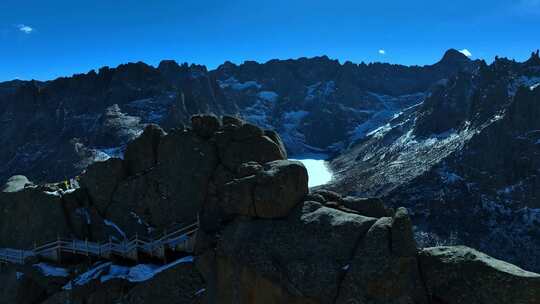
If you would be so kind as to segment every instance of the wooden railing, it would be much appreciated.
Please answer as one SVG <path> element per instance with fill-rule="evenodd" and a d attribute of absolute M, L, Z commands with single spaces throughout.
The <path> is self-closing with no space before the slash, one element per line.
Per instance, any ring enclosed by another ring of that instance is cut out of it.
<path fill-rule="evenodd" d="M 111 237 L 108 242 L 97 243 L 84 240 L 59 238 L 56 240 L 36 247 L 30 250 L 10 249 L 0 249 L 0 263 L 26 264 L 27 261 L 32 258 L 44 258 L 61 262 L 62 254 L 68 254 L 88 256 L 110 259 L 114 256 L 118 256 L 129 259 L 137 260 L 140 253 L 159 258 L 164 258 L 166 250 L 182 251 L 188 253 L 192 252 L 194 246 L 196 234 L 198 230 L 198 222 L 176 229 L 169 233 L 164 233 L 159 239 L 150 239 L 142 238 L 137 235 L 129 239 L 114 242 Z"/>

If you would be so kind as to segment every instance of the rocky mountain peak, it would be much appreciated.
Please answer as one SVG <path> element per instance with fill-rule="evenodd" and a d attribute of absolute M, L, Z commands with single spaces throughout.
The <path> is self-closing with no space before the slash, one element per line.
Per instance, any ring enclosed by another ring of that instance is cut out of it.
<path fill-rule="evenodd" d="M 535 51 L 537 52 L 532 52 L 531 57 L 524 63 L 528 66 L 540 66 L 540 50 Z"/>
<path fill-rule="evenodd" d="M 456 64 L 461 64 L 466 63 L 471 61 L 468 57 L 461 52 L 455 49 L 450 49 L 445 52 L 445 53 L 442 58 L 439 62 L 439 64 L 445 64 L 449 65 Z"/>

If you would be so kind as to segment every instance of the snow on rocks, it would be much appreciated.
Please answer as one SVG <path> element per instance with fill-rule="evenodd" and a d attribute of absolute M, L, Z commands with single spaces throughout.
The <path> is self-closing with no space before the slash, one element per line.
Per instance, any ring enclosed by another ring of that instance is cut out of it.
<path fill-rule="evenodd" d="M 531 91 L 537 88 L 540 84 L 540 77 L 532 77 L 522 76 L 518 78 L 517 78 L 509 84 L 508 88 L 508 92 L 509 96 L 515 96 L 519 87 L 525 87 L 530 89 Z"/>
<path fill-rule="evenodd" d="M 109 220 L 105 219 L 104 222 L 105 225 L 111 227 L 121 236 L 125 239 L 126 239 L 126 235 L 123 230 L 119 228 L 116 224 Z"/>
<path fill-rule="evenodd" d="M 314 101 L 318 99 L 324 100 L 324 98 L 329 96 L 333 93 L 335 92 L 336 88 L 335 82 L 333 81 L 326 81 L 324 82 L 318 82 L 314 84 L 307 86 L 306 87 L 306 92 L 305 101 Z"/>
<path fill-rule="evenodd" d="M 77 286 L 82 286 L 94 280 L 98 280 L 102 283 L 115 279 L 119 279 L 126 280 L 133 283 L 137 283 L 147 281 L 164 271 L 172 268 L 180 264 L 189 263 L 193 263 L 194 259 L 193 256 L 187 256 L 161 266 L 152 264 L 139 264 L 131 267 L 127 266 L 116 265 L 111 262 L 99 263 L 89 270 L 81 274 L 66 284 L 63 288 L 65 290 L 71 290 Z"/>
<path fill-rule="evenodd" d="M 258 82 L 254 81 L 250 81 L 242 82 L 238 81 L 235 77 L 231 77 L 227 79 L 222 81 L 218 81 L 220 87 L 224 89 L 226 88 L 230 88 L 234 90 L 240 91 L 252 88 L 259 89 L 263 86 L 258 83 Z"/>
<path fill-rule="evenodd" d="M 100 263 L 96 264 L 96 266 L 88 271 L 80 275 L 71 281 L 66 284 L 63 288 L 65 290 L 71 290 L 75 287 L 77 286 L 81 286 L 86 284 L 89 282 L 98 278 L 102 275 L 104 271 L 112 265 L 112 262 L 107 262 L 105 263 Z"/>
<path fill-rule="evenodd" d="M 266 101 L 272 102 L 276 102 L 279 96 L 278 94 L 272 91 L 262 91 L 257 94 L 258 98 L 262 99 Z"/>
<path fill-rule="evenodd" d="M 50 265 L 46 263 L 37 263 L 39 264 L 34 264 L 33 267 L 38 268 L 43 275 L 51 277 L 67 277 L 69 276 L 69 272 L 67 269 Z"/>

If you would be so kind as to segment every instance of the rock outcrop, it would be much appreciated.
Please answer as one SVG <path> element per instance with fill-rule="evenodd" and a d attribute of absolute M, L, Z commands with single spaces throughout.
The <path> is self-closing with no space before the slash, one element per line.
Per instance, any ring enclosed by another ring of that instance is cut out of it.
<path fill-rule="evenodd" d="M 50 241 L 59 236 L 76 236 L 81 239 L 103 241 L 112 236 L 119 238 L 148 234 L 156 230 L 161 231 L 175 224 L 186 224 L 196 221 L 198 213 L 203 221 L 218 222 L 230 215 L 247 214 L 264 217 L 286 216 L 291 208 L 307 193 L 307 173 L 302 164 L 286 160 L 279 137 L 268 138 L 262 129 L 230 116 L 224 125 L 217 117 L 209 115 L 193 116 L 192 128 L 177 128 L 166 133 L 156 125 L 149 125 L 139 137 L 127 145 L 125 159 L 113 158 L 92 164 L 84 173 L 75 180 L 47 186 L 35 186 L 22 176 L 15 176 L 6 183 L 0 196 L 2 210 L 0 228 L 4 236 L 0 241 L 0 246 L 24 248 L 33 246 L 34 242 Z"/>
<path fill-rule="evenodd" d="M 0 192 L 0 248 L 8 247 L 29 249 L 36 244 L 54 240 L 60 235 L 64 236 L 69 234 L 69 228 L 67 223 L 64 219 L 64 212 L 62 199 L 57 190 L 44 186 L 33 186 L 25 187 L 20 184 L 14 187 L 14 179 L 10 179 L 10 182 L 3 188 L 9 191 Z M 17 178 L 17 180 L 26 183 L 26 178 Z"/>
<path fill-rule="evenodd" d="M 233 117 L 194 116 L 192 128 L 179 128 L 167 133 L 155 126 L 147 127 L 139 138 L 128 145 L 126 159 L 111 159 L 91 165 L 79 178 L 58 184 L 36 186 L 23 177 L 13 177 L 0 195 L 0 219 L 1 247 L 25 247 L 36 238 L 54 239 L 55 235 L 74 235 L 80 238 L 105 239 L 114 235 L 125 238 L 137 233 L 159 232 L 174 224 L 200 219 L 193 258 L 185 257 L 162 267 L 145 265 L 119 266 L 111 262 L 94 264 L 87 273 L 84 265 L 71 265 L 56 279 L 50 278 L 50 271 L 35 275 L 35 265 L 30 269 L 8 267 L 0 276 L 13 291 L 3 294 L 4 298 L 19 303 L 167 303 L 272 304 L 284 303 L 307 304 L 343 304 L 358 303 L 387 304 L 540 303 L 540 275 L 528 272 L 465 247 L 439 247 L 418 250 L 408 209 L 388 209 L 380 199 L 356 198 L 321 189 L 309 193 L 307 171 L 300 162 L 286 160 L 279 138 Z"/>
<path fill-rule="evenodd" d="M 324 190 L 318 190 L 301 198 L 285 217 L 281 214 L 266 218 L 261 218 L 250 212 L 236 213 L 216 231 L 215 225 L 208 227 L 203 224 L 201 229 L 205 236 L 199 240 L 205 243 L 198 252 L 197 265 L 204 277 L 207 285 L 206 299 L 210 303 L 295 303 L 300 304 L 323 303 L 394 303 L 398 304 L 439 303 L 450 304 L 473 303 L 539 303 L 540 282 L 538 274 L 527 272 L 507 263 L 500 262 L 466 247 L 438 247 L 419 250 L 413 234 L 413 227 L 407 209 L 399 208 L 395 211 L 385 208 L 379 200 L 355 199 Z M 511 288 L 505 296 L 497 296 L 507 288 Z M 498 280 L 505 283 L 498 285 Z M 455 288 L 445 288 L 451 285 Z"/>
<path fill-rule="evenodd" d="M 425 285 L 429 296 L 435 303 L 454 303 L 458 304 L 471 303 L 540 303 L 540 275 L 525 271 L 511 264 L 493 258 L 468 247 L 460 246 L 452 247 L 438 247 L 422 249 L 419 253 L 419 265 L 425 279 Z"/>
<path fill-rule="evenodd" d="M 492 64 L 481 63 L 476 69 L 460 72 L 455 76 L 439 82 L 430 89 L 423 103 L 402 112 L 386 125 L 332 159 L 331 166 L 334 172 L 331 189 L 337 192 L 380 197 L 391 207 L 405 206 L 410 210 L 416 227 L 417 239 L 422 247 L 461 244 L 476 248 L 493 256 L 536 272 L 540 271 L 540 156 L 540 96 L 540 65 L 537 60 L 537 54 L 533 53 L 530 60 L 522 63 L 499 57 Z"/>

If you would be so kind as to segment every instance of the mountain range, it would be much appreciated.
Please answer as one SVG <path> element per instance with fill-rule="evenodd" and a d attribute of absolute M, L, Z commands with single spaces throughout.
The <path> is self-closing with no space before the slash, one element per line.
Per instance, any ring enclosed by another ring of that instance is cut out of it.
<path fill-rule="evenodd" d="M 66 180 L 80 174 L 92 163 L 123 155 L 128 142 L 139 136 L 148 124 L 159 124 L 166 132 L 187 123 L 192 115 L 200 113 L 227 114 L 241 117 L 257 126 L 278 132 L 290 156 L 315 153 L 328 155 L 335 179 L 324 188 L 365 197 L 381 197 L 391 206 L 405 206 L 410 210 L 418 243 L 422 245 L 463 244 L 477 248 L 531 270 L 540 271 L 540 262 L 530 256 L 540 257 L 540 110 L 540 58 L 537 51 L 525 63 L 497 57 L 490 65 L 481 60 L 472 60 L 456 50 L 448 50 L 439 62 L 426 66 L 406 66 L 383 63 L 341 63 L 325 56 L 292 60 L 272 60 L 262 64 L 249 61 L 239 65 L 228 62 L 211 71 L 203 66 L 164 61 L 155 67 L 139 62 L 49 81 L 13 81 L 0 83 L 0 180 L 7 180 L 11 175 L 22 174 L 35 182 Z"/>

